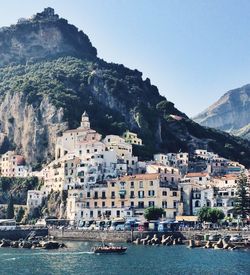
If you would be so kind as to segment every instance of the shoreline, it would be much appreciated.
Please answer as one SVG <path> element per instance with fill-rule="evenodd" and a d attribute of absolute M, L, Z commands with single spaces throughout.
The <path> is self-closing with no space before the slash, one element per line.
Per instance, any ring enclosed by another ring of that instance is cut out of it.
<path fill-rule="evenodd" d="M 248 243 L 250 240 L 250 231 L 244 232 L 246 231 L 227 231 L 223 230 L 197 231 L 177 231 L 169 232 L 147 231 L 140 232 L 138 231 L 101 231 L 93 230 L 89 231 L 85 230 L 69 229 L 71 230 L 63 229 L 49 229 L 48 232 L 49 236 L 52 236 L 59 240 L 76 241 L 98 241 L 100 242 L 104 240 L 108 242 L 122 242 L 120 243 L 132 242 L 138 238 L 142 239 L 148 236 L 151 238 L 156 234 L 157 238 L 162 238 L 163 235 L 168 236 L 172 236 L 175 238 L 180 238 L 185 241 L 186 240 L 191 240 L 191 239 L 203 241 L 207 241 L 203 236 L 210 235 L 214 235 L 219 234 L 223 237 L 229 235 L 241 234 L 244 238 L 248 238 Z"/>

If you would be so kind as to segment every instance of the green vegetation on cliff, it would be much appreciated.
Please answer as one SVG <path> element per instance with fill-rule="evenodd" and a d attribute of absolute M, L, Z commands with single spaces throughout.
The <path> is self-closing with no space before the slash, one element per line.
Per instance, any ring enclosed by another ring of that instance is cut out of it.
<path fill-rule="evenodd" d="M 39 184 L 38 178 L 34 177 L 26 178 L 18 178 L 0 177 L 0 204 L 5 204 L 9 203 L 10 196 L 12 198 L 11 199 L 14 204 L 25 205 L 27 200 L 27 194 L 28 190 L 32 190 L 37 189 L 37 188 Z"/>

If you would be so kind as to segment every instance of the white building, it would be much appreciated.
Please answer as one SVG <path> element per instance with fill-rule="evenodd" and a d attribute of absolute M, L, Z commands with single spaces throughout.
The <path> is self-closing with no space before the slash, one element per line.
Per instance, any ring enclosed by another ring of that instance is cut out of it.
<path fill-rule="evenodd" d="M 200 209 L 204 206 L 221 209 L 227 217 L 233 217 L 233 213 L 234 203 L 236 196 L 236 187 L 228 187 L 220 188 L 213 186 L 207 186 L 209 187 L 204 187 L 200 190 L 194 191 L 193 194 L 192 204 L 193 208 L 193 212 L 196 216 L 197 215 Z"/>
<path fill-rule="evenodd" d="M 189 173 L 185 175 L 184 179 L 186 180 L 190 180 L 192 182 L 199 183 L 197 184 L 202 184 L 204 185 L 209 183 L 210 181 L 210 177 L 208 173 L 204 172 L 192 172 L 194 173 Z"/>
<path fill-rule="evenodd" d="M 42 204 L 43 198 L 47 195 L 43 192 L 38 190 L 29 190 L 27 196 L 27 205 L 28 209 L 30 209 L 40 206 Z"/>

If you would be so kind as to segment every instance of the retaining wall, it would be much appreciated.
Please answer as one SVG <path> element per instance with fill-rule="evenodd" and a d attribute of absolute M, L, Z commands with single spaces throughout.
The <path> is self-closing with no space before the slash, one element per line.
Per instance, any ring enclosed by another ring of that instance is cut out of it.
<path fill-rule="evenodd" d="M 129 242 L 138 238 L 145 238 L 148 234 L 152 238 L 155 233 L 159 239 L 163 235 L 167 236 L 172 235 L 176 238 L 182 237 L 180 238 L 187 240 L 197 238 L 203 239 L 203 236 L 207 234 L 212 235 L 216 234 L 220 234 L 223 236 L 227 235 L 240 234 L 250 239 L 250 232 L 238 231 L 188 231 L 166 232 L 160 232 L 148 231 L 140 232 L 136 231 L 132 232 L 128 231 L 93 231 L 70 229 L 49 229 L 49 235 L 53 236 L 58 239 L 65 240 L 93 241 L 98 241 L 98 242 L 102 241 L 111 242 Z"/>

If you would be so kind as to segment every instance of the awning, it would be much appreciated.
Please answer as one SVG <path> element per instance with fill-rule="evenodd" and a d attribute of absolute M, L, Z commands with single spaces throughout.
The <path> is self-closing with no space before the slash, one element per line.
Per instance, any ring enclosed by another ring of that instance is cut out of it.
<path fill-rule="evenodd" d="M 176 221 L 182 221 L 197 222 L 198 220 L 198 216 L 176 216 Z"/>
<path fill-rule="evenodd" d="M 126 190 L 120 190 L 119 193 L 119 195 L 125 195 L 126 194 Z"/>

